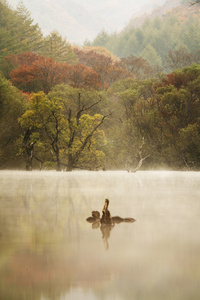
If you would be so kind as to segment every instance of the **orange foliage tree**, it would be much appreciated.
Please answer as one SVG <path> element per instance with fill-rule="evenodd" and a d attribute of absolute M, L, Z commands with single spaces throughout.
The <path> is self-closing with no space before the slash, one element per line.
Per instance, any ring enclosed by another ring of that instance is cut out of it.
<path fill-rule="evenodd" d="M 127 58 L 121 58 L 121 60 L 116 64 L 120 67 L 124 69 L 128 72 L 132 73 L 136 79 L 141 80 L 148 78 L 150 78 L 153 74 L 153 69 L 148 62 L 148 61 L 141 57 L 137 57 L 133 55 L 132 55 Z"/>
<path fill-rule="evenodd" d="M 31 53 L 25 53 L 15 56 L 11 56 L 6 58 L 7 62 L 11 61 L 10 62 L 14 68 L 10 73 L 10 77 L 13 84 L 22 90 L 26 92 L 37 92 L 41 90 L 47 94 L 52 88 L 54 86 L 61 83 L 65 83 L 71 86 L 76 87 L 83 87 L 88 89 L 92 88 L 97 89 L 101 89 L 101 84 L 99 76 L 96 71 L 89 67 L 80 64 L 74 65 L 70 65 L 66 63 L 61 63 L 57 62 L 52 59 L 39 55 Z"/>
<path fill-rule="evenodd" d="M 83 64 L 97 72 L 100 77 L 102 88 L 106 88 L 110 87 L 113 83 L 119 80 L 124 79 L 129 77 L 133 77 L 133 76 L 129 71 L 122 68 L 113 58 L 96 52 L 92 50 L 88 51 L 81 50 L 77 48 L 74 48 L 74 51 L 79 61 L 79 63 Z"/>

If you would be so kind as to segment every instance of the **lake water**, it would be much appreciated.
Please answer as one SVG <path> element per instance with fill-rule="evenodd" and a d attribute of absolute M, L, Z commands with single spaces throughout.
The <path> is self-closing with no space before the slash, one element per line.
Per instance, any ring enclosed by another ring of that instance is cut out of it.
<path fill-rule="evenodd" d="M 186 300 L 200 299 L 200 172 L 166 172 L 162 171 L 129 173 L 120 171 L 116 172 L 107 171 L 103 172 L 46 172 L 0 171 L 0 300 L 8 300 L 58 300 L 96 300 L 100 299 L 111 300 L 147 300 Z M 112 216 L 117 215 L 124 217 L 133 217 L 137 221 L 133 223 L 122 223 L 108 229 L 106 233 L 99 227 L 86 222 L 86 218 L 90 216 L 92 210 L 102 211 L 105 198 L 110 200 L 109 208 Z"/>

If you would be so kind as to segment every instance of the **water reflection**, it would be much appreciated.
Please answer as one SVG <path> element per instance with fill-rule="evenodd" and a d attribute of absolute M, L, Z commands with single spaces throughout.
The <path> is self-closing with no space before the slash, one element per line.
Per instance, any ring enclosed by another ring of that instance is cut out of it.
<path fill-rule="evenodd" d="M 102 233 L 102 238 L 104 242 L 106 250 L 107 249 L 109 248 L 108 240 L 110 236 L 111 230 L 113 229 L 114 225 L 110 224 L 101 224 L 100 229 Z"/>
<path fill-rule="evenodd" d="M 92 229 L 100 229 L 101 233 L 102 233 L 102 237 L 105 247 L 105 249 L 109 250 L 109 245 L 108 240 L 110 237 L 111 231 L 114 227 L 116 225 L 112 224 L 101 224 L 100 221 L 96 221 L 91 225 L 92 227 Z"/>
<path fill-rule="evenodd" d="M 108 209 L 108 208 L 110 201 L 106 197 L 104 206 L 102 210 L 102 217 L 99 211 L 92 211 L 91 216 L 86 219 L 87 222 L 92 223 L 92 228 L 94 229 L 98 229 L 100 226 L 100 229 L 102 233 L 102 238 L 105 245 L 105 248 L 108 250 L 109 247 L 108 240 L 110 236 L 111 231 L 115 225 L 123 222 L 132 223 L 136 221 L 134 218 L 122 218 L 118 216 L 115 216 L 113 217 Z"/>
<path fill-rule="evenodd" d="M 70 173 L 42 172 L 35 172 L 31 173 L 0 171 L 0 299 L 6 300 L 31 299 L 35 300 L 110 299 L 151 299 L 174 299 L 199 299 L 200 269 L 200 200 L 200 177 L 199 173 L 169 172 L 139 172 L 134 174 L 122 172 L 74 172 Z M 110 228 L 97 224 L 90 224 L 85 221 L 89 212 L 96 208 L 102 208 L 102 203 L 107 196 L 112 204 L 111 214 L 115 216 L 122 212 L 124 216 L 132 216 L 138 220 L 133 224 L 123 223 Z M 104 251 L 108 246 L 110 251 Z M 91 226 L 97 228 L 92 231 Z"/>

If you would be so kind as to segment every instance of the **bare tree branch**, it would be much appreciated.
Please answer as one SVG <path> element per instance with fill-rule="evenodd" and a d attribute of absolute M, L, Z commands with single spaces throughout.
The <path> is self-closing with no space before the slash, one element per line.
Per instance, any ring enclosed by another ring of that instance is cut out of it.
<path fill-rule="evenodd" d="M 144 144 L 145 146 L 145 141 L 143 136 L 143 140 L 141 146 L 139 148 L 138 154 L 140 159 L 136 167 L 137 168 L 133 168 L 135 169 L 129 171 L 129 172 L 133 172 L 134 173 L 140 169 L 143 163 L 150 155 L 151 154 L 149 154 L 144 157 L 142 157 L 142 152 Z"/>

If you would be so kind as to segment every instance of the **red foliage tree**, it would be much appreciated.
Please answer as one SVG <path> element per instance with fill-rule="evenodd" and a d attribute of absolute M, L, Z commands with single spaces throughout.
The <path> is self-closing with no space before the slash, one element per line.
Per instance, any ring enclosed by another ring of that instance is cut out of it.
<path fill-rule="evenodd" d="M 81 87 L 89 89 L 92 88 L 96 89 L 100 89 L 101 88 L 101 84 L 99 75 L 91 68 L 85 66 L 81 64 L 76 64 L 78 65 L 69 66 L 67 71 L 65 73 L 68 77 L 65 78 L 65 83 L 67 83 L 71 86 L 76 87 Z"/>
<path fill-rule="evenodd" d="M 151 77 L 153 74 L 153 69 L 148 62 L 144 58 L 131 55 L 130 57 L 126 58 L 121 58 L 120 62 L 118 62 L 118 66 L 133 74 L 136 79 L 141 80 Z"/>
<path fill-rule="evenodd" d="M 100 76 L 101 84 L 103 88 L 107 88 L 110 86 L 115 82 L 121 79 L 132 77 L 132 75 L 129 71 L 129 70 L 122 69 L 120 65 L 116 64 L 116 63 L 112 58 L 102 54 L 100 54 L 94 51 L 85 51 L 75 48 L 74 51 L 76 55 L 79 60 L 79 63 L 83 64 L 93 69 Z"/>
<path fill-rule="evenodd" d="M 66 63 L 60 63 L 53 60 L 54 59 L 47 58 L 43 56 L 30 53 L 26 53 L 8 58 L 16 67 L 16 69 L 13 69 L 10 73 L 10 77 L 13 84 L 19 88 L 26 92 L 37 92 L 43 90 L 46 94 L 51 90 L 53 86 L 61 83 L 65 83 L 75 87 L 79 87 L 99 89 L 101 88 L 101 85 L 99 75 L 92 69 L 88 67 L 81 65 L 70 65 Z"/>

